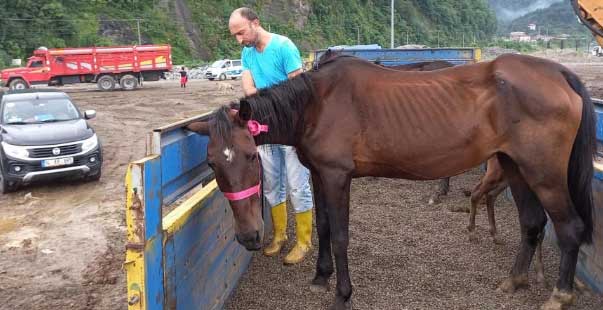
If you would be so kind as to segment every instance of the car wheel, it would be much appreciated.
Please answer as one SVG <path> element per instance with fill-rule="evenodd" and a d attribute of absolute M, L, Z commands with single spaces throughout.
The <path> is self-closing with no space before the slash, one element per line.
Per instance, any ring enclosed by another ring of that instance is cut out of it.
<path fill-rule="evenodd" d="M 219 77 L 219 80 L 223 81 L 221 80 L 226 80 L 226 76 L 223 72 Z"/>
<path fill-rule="evenodd" d="M 100 180 L 102 174 L 100 168 L 97 173 L 93 175 L 90 175 L 90 174 L 85 177 L 85 181 L 90 182 L 96 181 Z"/>
<path fill-rule="evenodd" d="M 0 171 L 0 194 L 4 194 L 15 191 L 17 187 L 13 184 L 10 184 L 4 177 Z"/>
<path fill-rule="evenodd" d="M 137 88 L 138 86 L 138 81 L 136 77 L 132 75 L 128 74 L 126 75 L 124 75 L 120 80 L 120 85 L 123 90 L 133 90 Z"/>
<path fill-rule="evenodd" d="M 12 80 L 9 85 L 9 88 L 12 89 L 25 89 L 29 88 L 28 84 L 22 79 L 18 78 L 13 80 Z"/>
<path fill-rule="evenodd" d="M 104 75 L 97 80 L 97 86 L 100 90 L 105 91 L 109 91 L 114 89 L 115 87 L 116 82 L 114 78 L 112 76 L 108 75 Z"/>

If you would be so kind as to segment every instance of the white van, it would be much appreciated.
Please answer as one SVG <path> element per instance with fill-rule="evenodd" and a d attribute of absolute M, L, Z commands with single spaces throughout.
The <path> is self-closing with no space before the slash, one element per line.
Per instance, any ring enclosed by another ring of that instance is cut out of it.
<path fill-rule="evenodd" d="M 215 61 L 212 65 L 208 67 L 205 73 L 205 77 L 210 80 L 218 79 L 219 80 L 225 80 L 228 78 L 235 79 L 239 76 L 241 71 L 242 71 L 241 60 L 234 60 L 224 59 L 222 60 Z M 236 72 L 239 75 L 232 74 Z"/>

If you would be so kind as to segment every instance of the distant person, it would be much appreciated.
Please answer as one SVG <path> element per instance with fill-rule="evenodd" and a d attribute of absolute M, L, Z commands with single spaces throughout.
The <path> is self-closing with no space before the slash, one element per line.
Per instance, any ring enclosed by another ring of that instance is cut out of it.
<path fill-rule="evenodd" d="M 186 88 L 187 80 L 188 82 L 188 77 L 187 72 L 184 66 L 182 68 L 181 66 L 180 77 L 180 87 L 182 88 Z"/>

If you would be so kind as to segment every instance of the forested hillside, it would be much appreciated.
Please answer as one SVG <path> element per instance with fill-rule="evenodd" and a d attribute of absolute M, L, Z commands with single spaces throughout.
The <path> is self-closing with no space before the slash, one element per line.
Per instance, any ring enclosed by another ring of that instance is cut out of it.
<path fill-rule="evenodd" d="M 209 61 L 222 57 L 238 57 L 240 48 L 228 33 L 227 23 L 230 12 L 237 7 L 248 5 L 257 10 L 265 27 L 270 30 L 290 36 L 304 52 L 332 45 L 349 44 L 379 44 L 385 47 L 390 46 L 390 0 L 271 0 L 242 1 L 238 0 L 121 0 L 12 0 L 0 2 L 0 66 L 6 66 L 11 58 L 27 58 L 36 47 L 45 46 L 51 48 L 138 43 L 137 18 L 139 20 L 142 43 L 170 43 L 174 49 L 174 62 L 195 61 Z M 480 44 L 489 41 L 496 30 L 495 16 L 484 0 L 396 0 L 395 9 L 395 45 L 414 43 L 435 46 Z"/>

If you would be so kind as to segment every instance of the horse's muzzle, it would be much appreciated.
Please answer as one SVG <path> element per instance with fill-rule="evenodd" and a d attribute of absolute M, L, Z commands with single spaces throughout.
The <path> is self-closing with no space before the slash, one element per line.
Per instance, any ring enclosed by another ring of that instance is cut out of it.
<path fill-rule="evenodd" d="M 255 232 L 243 234 L 237 234 L 236 237 L 237 241 L 248 250 L 251 251 L 256 251 L 260 250 L 262 246 L 262 242 L 259 231 L 255 231 Z"/>

